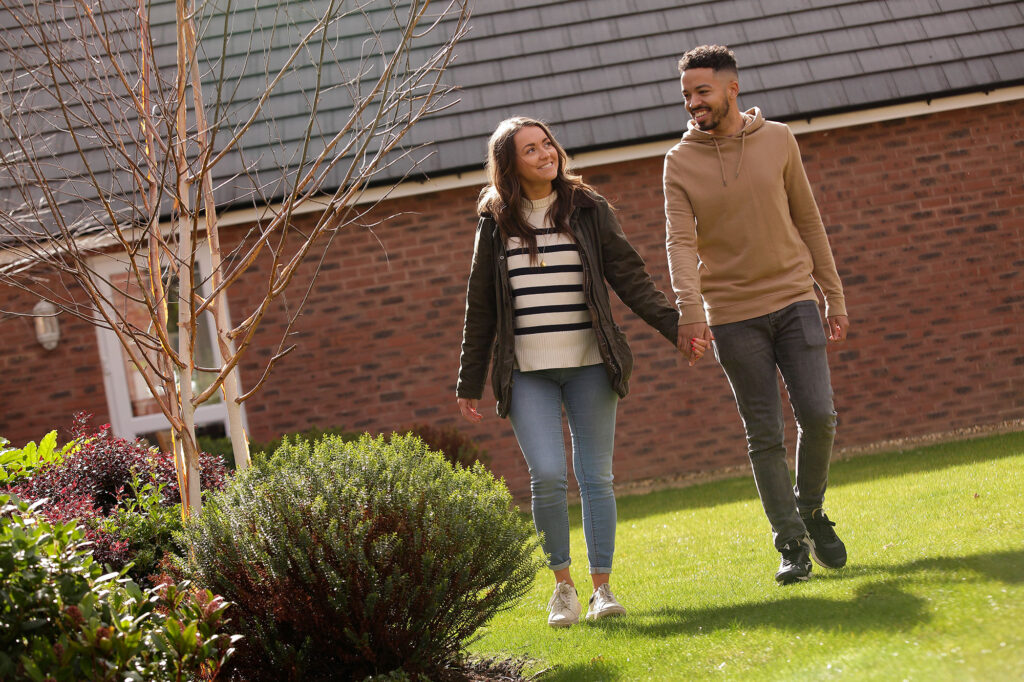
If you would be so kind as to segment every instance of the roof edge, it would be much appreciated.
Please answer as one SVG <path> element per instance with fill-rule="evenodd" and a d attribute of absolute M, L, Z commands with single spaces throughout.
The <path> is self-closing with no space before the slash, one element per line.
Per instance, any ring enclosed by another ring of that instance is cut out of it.
<path fill-rule="evenodd" d="M 917 101 L 808 118 L 785 121 L 796 135 L 919 116 L 953 110 L 1019 100 L 1024 100 L 1024 84 L 979 92 L 923 99 Z M 484 169 L 444 174 L 433 178 L 409 180 L 394 186 L 369 187 L 361 193 L 355 203 L 361 205 L 376 203 L 382 201 L 483 185 L 487 182 Z M 570 154 L 575 170 L 585 168 L 664 156 L 679 141 L 678 137 L 648 142 Z M 218 224 L 223 227 L 256 222 L 276 210 L 277 204 L 263 209 L 252 208 L 227 210 L 218 217 Z M 0 248 L 0 265 L 7 265 L 25 257 L 16 247 Z M 294 214 L 312 213 L 323 209 L 325 204 L 314 199 L 303 204 Z M 161 228 L 170 227 L 162 223 Z"/>

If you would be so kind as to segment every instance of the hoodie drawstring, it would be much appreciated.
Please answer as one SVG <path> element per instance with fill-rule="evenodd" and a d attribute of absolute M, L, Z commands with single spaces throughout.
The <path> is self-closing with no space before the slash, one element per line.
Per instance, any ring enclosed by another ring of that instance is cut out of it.
<path fill-rule="evenodd" d="M 741 149 L 734 179 L 738 179 L 741 170 L 745 146 L 746 128 L 740 131 L 741 145 Z"/>
<path fill-rule="evenodd" d="M 713 136 L 711 138 L 715 146 L 720 166 L 720 170 L 723 186 L 727 187 L 726 173 L 719 143 L 717 137 Z M 742 164 L 745 146 L 746 128 L 740 131 L 741 149 L 734 177 L 734 179 L 738 179 L 741 171 Z"/>
<path fill-rule="evenodd" d="M 727 186 L 724 164 L 721 153 L 719 144 L 716 137 L 712 136 L 711 138 L 714 144 L 720 165 L 721 178 L 723 183 L 723 187 Z"/>

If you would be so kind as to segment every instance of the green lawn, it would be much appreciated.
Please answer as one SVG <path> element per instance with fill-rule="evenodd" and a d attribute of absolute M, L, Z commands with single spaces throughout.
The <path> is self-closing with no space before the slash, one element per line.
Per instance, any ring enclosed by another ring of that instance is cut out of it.
<path fill-rule="evenodd" d="M 545 626 L 546 604 L 554 585 L 548 572 L 541 573 L 532 592 L 514 609 L 495 618 L 471 652 L 488 656 L 527 656 L 534 661 L 527 672 L 545 671 L 539 680 L 688 680 L 711 679 L 776 680 L 1024 680 L 1024 432 L 898 452 L 864 456 L 833 464 L 826 508 L 848 548 L 850 560 L 846 568 L 832 572 L 816 565 L 810 582 L 786 587 L 776 586 L 773 577 L 778 561 L 751 476 L 621 498 L 613 588 L 630 615 L 558 631 Z M 589 597 L 590 585 L 578 506 L 572 506 L 574 575 L 582 599 Z"/>

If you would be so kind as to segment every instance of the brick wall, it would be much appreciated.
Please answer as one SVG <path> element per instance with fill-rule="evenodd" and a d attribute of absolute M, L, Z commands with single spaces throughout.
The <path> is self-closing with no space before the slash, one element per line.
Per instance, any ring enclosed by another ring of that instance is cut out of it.
<path fill-rule="evenodd" d="M 853 328 L 849 342 L 829 349 L 840 422 L 837 447 L 850 447 L 1024 418 L 1024 277 L 1019 273 L 1024 265 L 1024 136 L 1019 104 L 1008 103 L 800 136 L 800 144 L 845 285 Z M 473 242 L 475 187 L 395 200 L 369 214 L 363 223 L 337 233 L 306 307 L 285 342 L 297 348 L 284 358 L 247 408 L 252 438 L 261 439 L 314 425 L 386 431 L 418 422 L 455 425 L 473 435 L 490 454 L 494 469 L 518 495 L 528 494 L 528 476 L 507 421 L 495 417 L 489 387 L 483 401 L 484 423 L 474 427 L 459 421 L 454 398 L 465 290 Z M 621 482 L 746 464 L 742 429 L 725 377 L 711 356 L 689 369 L 670 345 L 619 304 L 614 313 L 629 336 L 637 362 L 630 396 L 619 404 L 615 474 Z M 625 232 L 646 260 L 659 288 L 670 290 L 665 260 L 660 158 L 584 169 L 584 177 L 616 204 Z M 93 412 L 106 412 L 101 393 L 85 393 L 85 383 L 102 388 L 91 330 L 84 329 L 74 357 L 49 363 L 30 336 L 18 341 L 19 362 L 7 361 L 2 393 L 7 397 L 24 366 L 52 368 L 72 359 L 81 367 L 70 387 L 47 387 L 44 394 L 69 393 L 29 420 L 24 410 L 0 414 L 0 433 L 17 442 L 69 421 L 65 409 L 92 401 Z M 242 372 L 249 389 L 281 340 L 287 316 L 304 293 L 297 282 L 267 317 Z M 237 319 L 255 303 L 254 291 L 232 294 L 232 316 Z M 0 330 L 3 342 L 24 323 L 5 321 Z M 267 275 L 265 263 L 250 282 Z M 91 371 L 95 379 L 78 384 Z"/>
<path fill-rule="evenodd" d="M 66 314 L 59 315 L 60 339 L 56 348 L 48 352 L 36 341 L 33 318 L 0 313 L 0 435 L 19 446 L 30 440 L 37 441 L 50 430 L 57 429 L 65 438 L 75 412 L 93 413 L 95 424 L 102 424 L 109 421 L 96 332 L 91 324 Z M 18 290 L 0 286 L 0 311 L 30 314 L 38 299 Z"/>

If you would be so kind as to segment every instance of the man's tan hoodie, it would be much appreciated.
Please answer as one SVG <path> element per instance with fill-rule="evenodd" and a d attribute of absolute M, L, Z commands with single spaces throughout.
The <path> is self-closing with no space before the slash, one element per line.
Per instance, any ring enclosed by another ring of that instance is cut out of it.
<path fill-rule="evenodd" d="M 672 282 L 681 314 L 680 325 L 707 320 L 708 325 L 720 325 L 766 315 L 799 301 L 817 299 L 813 286 L 816 282 L 824 294 L 827 316 L 847 314 L 843 292 L 825 230 L 805 173 L 795 137 L 786 125 L 764 119 L 759 109 L 753 108 L 743 114 L 745 125 L 735 136 L 717 137 L 700 130 L 691 119 L 682 140 L 666 154 L 663 177 L 667 222 L 667 251 Z"/>

